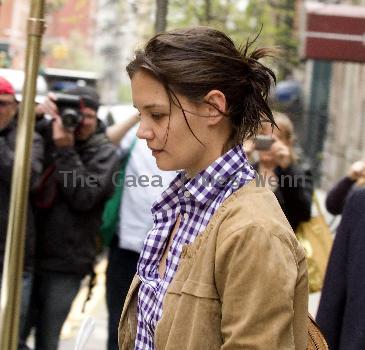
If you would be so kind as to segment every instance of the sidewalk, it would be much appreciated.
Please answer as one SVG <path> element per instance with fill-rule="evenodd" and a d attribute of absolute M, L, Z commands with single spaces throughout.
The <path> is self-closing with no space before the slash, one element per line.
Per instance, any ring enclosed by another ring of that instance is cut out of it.
<path fill-rule="evenodd" d="M 106 350 L 107 334 L 107 315 L 106 306 L 104 300 L 100 300 L 97 306 L 90 315 L 95 321 L 95 328 L 93 332 L 89 338 L 83 350 Z M 74 327 L 74 332 L 63 336 L 60 342 L 59 350 L 74 350 L 76 339 L 77 333 L 81 326 L 81 322 Z"/>

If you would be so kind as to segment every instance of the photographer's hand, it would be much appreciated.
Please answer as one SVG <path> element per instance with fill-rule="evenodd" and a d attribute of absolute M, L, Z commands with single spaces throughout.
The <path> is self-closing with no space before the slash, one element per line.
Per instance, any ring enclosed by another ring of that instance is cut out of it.
<path fill-rule="evenodd" d="M 276 141 L 272 146 L 272 148 L 271 148 L 274 153 L 276 163 L 279 167 L 283 169 L 287 169 L 292 163 L 293 159 L 290 148 L 284 143 L 282 141 L 275 137 Z"/>
<path fill-rule="evenodd" d="M 36 106 L 36 115 L 42 115 L 47 114 L 53 118 L 54 118 L 55 115 L 58 115 L 58 110 L 56 105 L 54 101 L 56 100 L 56 96 L 52 93 L 49 93 L 45 100 L 41 103 Z"/>
<path fill-rule="evenodd" d="M 357 181 L 359 178 L 364 177 L 365 177 L 365 161 L 360 160 L 353 163 L 348 171 L 348 177 L 354 181 Z"/>
<path fill-rule="evenodd" d="M 65 129 L 63 126 L 61 118 L 57 113 L 52 116 L 53 120 L 52 126 L 53 130 L 53 140 L 55 144 L 58 148 L 63 148 L 72 147 L 74 144 L 74 132 L 71 130 Z"/>

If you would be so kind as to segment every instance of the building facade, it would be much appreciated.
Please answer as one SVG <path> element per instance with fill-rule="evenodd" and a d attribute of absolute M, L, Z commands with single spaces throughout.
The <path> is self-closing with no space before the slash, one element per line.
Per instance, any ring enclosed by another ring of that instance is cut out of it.
<path fill-rule="evenodd" d="M 5 68 L 9 68 L 9 67 L 18 69 L 24 67 L 24 62 L 26 46 L 26 26 L 27 24 L 25 19 L 28 18 L 30 6 L 29 0 L 6 0 L 0 2 L 0 67 Z"/>
<path fill-rule="evenodd" d="M 94 46 L 95 26 L 97 14 L 96 0 L 48 0 L 46 3 L 46 14 L 47 28 L 43 38 L 42 48 L 43 52 L 42 60 L 41 64 L 48 66 L 58 66 L 64 68 L 69 68 L 73 65 L 82 65 L 81 59 L 75 54 L 78 52 L 84 53 L 86 65 L 94 52 Z M 30 7 L 30 0 L 5 0 L 0 3 L 0 66 L 9 68 L 22 69 L 24 65 L 27 35 L 26 30 Z"/>
<path fill-rule="evenodd" d="M 365 157 L 365 44 L 364 40 L 365 26 L 365 5 L 316 3 L 305 2 L 302 11 L 302 56 L 305 60 L 305 85 L 306 107 L 305 119 L 306 127 L 306 135 L 305 150 L 307 155 L 311 160 L 317 180 L 321 180 L 322 188 L 329 189 L 340 177 L 344 176 L 350 164 L 355 161 Z"/>

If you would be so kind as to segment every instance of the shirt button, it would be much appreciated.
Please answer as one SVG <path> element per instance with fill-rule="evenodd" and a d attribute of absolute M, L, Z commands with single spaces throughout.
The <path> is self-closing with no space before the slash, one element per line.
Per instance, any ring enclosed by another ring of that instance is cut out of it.
<path fill-rule="evenodd" d="M 191 194 L 190 192 L 186 190 L 184 193 L 184 195 L 187 199 L 188 198 L 192 195 Z"/>
<path fill-rule="evenodd" d="M 189 216 L 188 213 L 184 213 L 184 215 L 183 216 L 185 220 L 187 220 Z"/>

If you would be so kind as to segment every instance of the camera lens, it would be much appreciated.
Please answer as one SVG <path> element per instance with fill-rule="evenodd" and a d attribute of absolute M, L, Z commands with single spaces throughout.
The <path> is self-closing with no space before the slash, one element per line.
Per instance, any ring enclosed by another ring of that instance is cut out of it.
<path fill-rule="evenodd" d="M 62 121 L 64 128 L 71 129 L 75 129 L 79 124 L 81 120 L 81 116 L 78 112 L 77 110 L 70 108 L 65 108 L 61 115 Z"/>

